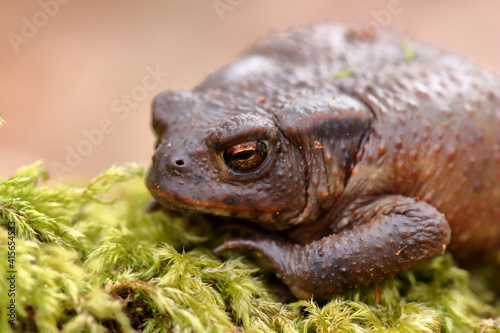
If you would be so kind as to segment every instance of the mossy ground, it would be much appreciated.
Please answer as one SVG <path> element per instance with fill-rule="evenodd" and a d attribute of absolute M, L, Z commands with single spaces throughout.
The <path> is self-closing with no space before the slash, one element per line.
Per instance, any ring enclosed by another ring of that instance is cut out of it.
<path fill-rule="evenodd" d="M 145 209 L 151 197 L 143 185 L 144 167 L 136 165 L 110 169 L 84 186 L 66 184 L 44 185 L 46 174 L 36 165 L 20 168 L 10 179 L 0 179 L 0 271 L 4 273 L 0 280 L 0 332 L 131 332 L 138 330 L 145 332 L 436 332 L 500 332 L 500 323 L 495 318 L 500 315 L 500 306 L 494 306 L 497 296 L 484 274 L 471 274 L 455 266 L 450 255 L 446 254 L 397 277 L 378 284 L 349 291 L 321 304 L 311 301 L 282 302 L 264 282 L 263 272 L 254 261 L 234 253 L 227 254 L 224 261 L 211 255 L 212 244 L 221 242 L 203 219 L 194 217 L 186 218 L 168 215 L 163 212 L 146 213 Z M 16 319 L 14 325 L 9 324 L 7 307 L 13 298 L 8 296 L 10 285 L 5 272 L 12 270 L 8 257 L 8 222 L 15 223 L 15 293 Z"/>

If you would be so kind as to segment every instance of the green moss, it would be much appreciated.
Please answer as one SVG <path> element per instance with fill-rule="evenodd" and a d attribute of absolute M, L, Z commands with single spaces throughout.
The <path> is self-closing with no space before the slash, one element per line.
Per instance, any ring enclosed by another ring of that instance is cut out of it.
<path fill-rule="evenodd" d="M 15 325 L 9 325 L 6 310 L 12 298 L 7 295 L 11 283 L 3 276 L 0 280 L 0 332 L 123 332 L 130 332 L 139 329 L 145 332 L 227 332 L 231 331 L 256 332 L 500 332 L 500 326 L 496 318 L 500 309 L 486 304 L 495 302 L 497 295 L 482 274 L 470 278 L 469 273 L 455 266 L 450 255 L 446 254 L 397 277 L 382 282 L 375 286 L 362 287 L 333 297 L 329 302 L 320 304 L 312 301 L 280 302 L 265 283 L 256 262 L 230 253 L 224 262 L 212 256 L 210 249 L 216 237 L 203 219 L 193 216 L 186 218 L 159 212 L 149 214 L 144 211 L 151 197 L 143 185 L 144 167 L 136 165 L 112 168 L 81 187 L 63 183 L 51 186 L 43 185 L 48 175 L 37 164 L 21 168 L 9 179 L 0 180 L 0 272 L 12 271 L 8 260 L 9 222 L 15 223 L 15 298 L 17 314 Z"/>
<path fill-rule="evenodd" d="M 353 75 L 353 71 L 351 69 L 347 68 L 346 68 L 339 71 L 333 75 L 334 79 L 339 79 L 352 76 Z"/>
<path fill-rule="evenodd" d="M 408 41 L 404 41 L 402 45 L 403 50 L 404 54 L 404 58 L 405 62 L 409 63 L 413 61 L 415 58 L 416 52 L 414 46 Z"/>

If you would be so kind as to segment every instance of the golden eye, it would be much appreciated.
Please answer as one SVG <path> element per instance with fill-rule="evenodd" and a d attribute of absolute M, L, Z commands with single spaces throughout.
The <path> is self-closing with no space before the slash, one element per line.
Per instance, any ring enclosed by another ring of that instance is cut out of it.
<path fill-rule="evenodd" d="M 249 141 L 251 142 L 246 142 L 236 145 L 230 147 L 223 152 L 223 159 L 227 166 L 231 169 L 238 172 L 248 172 L 256 169 L 263 164 L 267 156 L 268 152 L 266 143 L 262 141 Z"/>

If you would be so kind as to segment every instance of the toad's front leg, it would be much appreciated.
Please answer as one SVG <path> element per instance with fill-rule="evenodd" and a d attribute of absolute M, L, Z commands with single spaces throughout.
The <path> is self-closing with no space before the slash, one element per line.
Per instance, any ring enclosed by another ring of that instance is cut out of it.
<path fill-rule="evenodd" d="M 213 251 L 217 256 L 230 249 L 247 249 L 256 251 L 268 259 L 280 278 L 288 285 L 295 296 L 303 299 L 314 298 L 326 298 L 345 289 L 382 280 L 409 269 L 445 251 L 446 247 L 450 240 L 450 227 L 443 214 L 427 203 L 410 198 L 397 195 L 387 195 L 359 208 L 351 214 L 362 223 L 304 246 L 295 245 L 285 241 L 266 238 L 236 239 L 228 240 Z"/>

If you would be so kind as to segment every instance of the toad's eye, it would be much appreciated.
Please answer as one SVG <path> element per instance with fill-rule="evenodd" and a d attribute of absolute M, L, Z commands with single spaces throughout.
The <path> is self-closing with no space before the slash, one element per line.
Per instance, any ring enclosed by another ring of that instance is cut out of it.
<path fill-rule="evenodd" d="M 263 164 L 268 154 L 267 144 L 263 141 L 250 141 L 235 145 L 230 147 L 223 152 L 223 159 L 227 166 L 234 171 L 241 172 L 249 172 L 255 170 Z"/>

